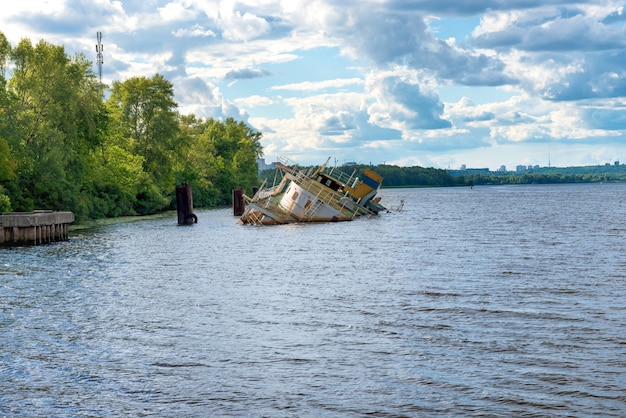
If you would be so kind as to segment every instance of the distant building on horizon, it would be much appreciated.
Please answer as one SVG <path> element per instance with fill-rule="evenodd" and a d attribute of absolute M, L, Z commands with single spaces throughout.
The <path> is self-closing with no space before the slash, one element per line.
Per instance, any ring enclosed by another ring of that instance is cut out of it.
<path fill-rule="evenodd" d="M 273 169 L 277 168 L 275 163 L 266 164 L 268 163 L 266 163 L 264 158 L 258 158 L 256 162 L 257 162 L 258 170 L 259 173 L 265 170 Z"/>
<path fill-rule="evenodd" d="M 520 165 L 516 166 L 516 172 L 532 171 L 533 170 L 539 169 L 541 167 L 538 165 L 534 165 L 531 164 L 527 165 Z"/>

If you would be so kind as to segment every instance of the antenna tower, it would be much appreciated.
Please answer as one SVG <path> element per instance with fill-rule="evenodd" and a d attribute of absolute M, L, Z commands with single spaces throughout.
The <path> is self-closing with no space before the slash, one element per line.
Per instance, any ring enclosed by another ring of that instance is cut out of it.
<path fill-rule="evenodd" d="M 97 60 L 98 69 L 99 77 L 100 84 L 102 84 L 102 76 L 103 54 L 103 46 L 101 42 L 102 38 L 102 32 L 97 31 L 97 39 L 98 43 L 96 44 Z"/>

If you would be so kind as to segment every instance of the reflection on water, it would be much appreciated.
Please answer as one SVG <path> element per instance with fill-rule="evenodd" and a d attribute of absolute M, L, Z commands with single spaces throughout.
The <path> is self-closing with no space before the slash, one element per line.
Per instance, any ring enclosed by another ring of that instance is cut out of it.
<path fill-rule="evenodd" d="M 626 212 L 625 185 L 514 186 L 441 189 L 384 190 L 388 205 L 404 199 L 404 211 L 346 223 L 260 227 L 237 225 L 229 210 L 198 211 L 199 223 L 191 227 L 177 227 L 175 217 L 105 226 L 75 233 L 70 241 L 44 246 L 0 249 L 0 416 L 227 415 L 279 416 L 420 415 L 581 415 L 622 416 L 626 406 L 626 279 Z"/>

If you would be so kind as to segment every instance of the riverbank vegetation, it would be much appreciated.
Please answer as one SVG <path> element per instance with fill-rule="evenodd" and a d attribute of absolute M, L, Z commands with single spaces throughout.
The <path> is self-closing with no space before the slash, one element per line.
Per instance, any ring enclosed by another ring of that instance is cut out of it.
<path fill-rule="evenodd" d="M 571 183 L 591 183 L 614 182 L 626 182 L 626 165 L 598 165 L 596 166 L 556 167 L 540 167 L 531 169 L 512 172 L 491 172 L 487 170 L 449 170 L 450 175 L 454 177 L 456 183 L 461 185 L 514 184 L 548 184 Z"/>
<path fill-rule="evenodd" d="M 13 47 L 0 31 L 0 212 L 45 209 L 74 211 L 78 220 L 158 213 L 175 207 L 175 185 L 186 181 L 193 186 L 194 202 L 198 207 L 205 207 L 230 204 L 232 188 L 241 187 L 250 189 L 258 184 L 256 159 L 262 155 L 261 134 L 242 122 L 229 118 L 223 121 L 179 114 L 172 84 L 158 73 L 150 77 L 133 77 L 123 81 L 114 81 L 110 87 L 100 85 L 92 69 L 93 63 L 82 55 L 68 56 L 63 47 L 41 41 L 35 45 L 25 38 Z"/>
<path fill-rule="evenodd" d="M 492 172 L 487 169 L 447 170 L 415 166 L 411 167 L 401 167 L 393 165 L 381 165 L 375 166 L 363 165 L 338 166 L 335 168 L 345 173 L 361 178 L 366 167 L 372 169 L 382 176 L 384 188 L 403 187 L 440 187 L 484 185 L 525 184 L 585 183 L 604 182 L 626 182 L 626 165 L 613 165 L 570 167 L 561 168 L 555 167 L 538 168 L 517 172 Z M 274 170 L 264 170 L 260 176 L 270 184 L 274 182 Z"/>

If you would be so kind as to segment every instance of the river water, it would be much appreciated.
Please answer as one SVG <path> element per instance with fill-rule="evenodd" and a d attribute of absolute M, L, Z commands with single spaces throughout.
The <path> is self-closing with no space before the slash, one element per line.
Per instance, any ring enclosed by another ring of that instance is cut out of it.
<path fill-rule="evenodd" d="M 197 211 L 199 223 L 190 227 L 177 227 L 175 216 L 110 225 L 74 232 L 69 241 L 39 247 L 0 248 L 0 417 L 118 416 L 269 416 L 273 417 L 402 416 L 626 416 L 626 184 L 591 184 L 383 190 L 383 203 L 395 205 L 404 199 L 404 210 L 346 223 L 260 227 L 238 225 L 230 210 Z"/>

